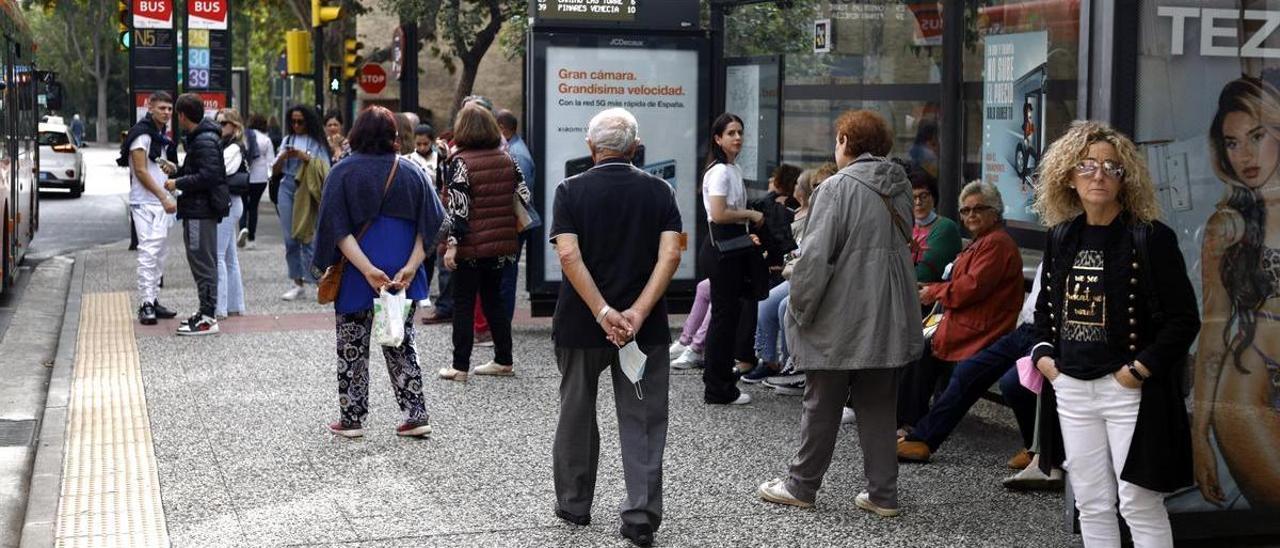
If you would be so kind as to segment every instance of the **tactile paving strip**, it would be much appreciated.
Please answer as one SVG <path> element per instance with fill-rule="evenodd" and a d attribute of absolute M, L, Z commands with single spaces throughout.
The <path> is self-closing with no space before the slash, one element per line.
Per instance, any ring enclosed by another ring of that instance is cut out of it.
<path fill-rule="evenodd" d="M 72 548 L 109 547 L 166 547 L 170 545 L 165 520 L 135 335 L 130 295 L 124 292 L 88 294 L 83 299 L 66 438 L 63 475 L 55 546 Z"/>

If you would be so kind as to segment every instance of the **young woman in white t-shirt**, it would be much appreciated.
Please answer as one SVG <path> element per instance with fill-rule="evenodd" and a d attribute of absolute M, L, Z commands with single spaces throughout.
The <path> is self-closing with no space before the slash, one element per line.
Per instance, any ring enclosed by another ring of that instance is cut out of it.
<path fill-rule="evenodd" d="M 707 168 L 702 179 L 702 197 L 712 234 L 702 248 L 711 284 L 711 320 L 705 345 L 704 398 L 705 403 L 740 405 L 750 403 L 750 396 L 739 390 L 734 372 L 733 348 L 742 307 L 742 298 L 747 291 L 744 273 L 750 268 L 749 251 L 722 255 L 711 243 L 713 238 L 725 240 L 737 235 L 748 234 L 751 225 L 759 226 L 763 221 L 763 213 L 747 209 L 746 190 L 740 168 L 734 163 L 742 148 L 744 127 L 741 117 L 726 112 L 714 120 Z"/>

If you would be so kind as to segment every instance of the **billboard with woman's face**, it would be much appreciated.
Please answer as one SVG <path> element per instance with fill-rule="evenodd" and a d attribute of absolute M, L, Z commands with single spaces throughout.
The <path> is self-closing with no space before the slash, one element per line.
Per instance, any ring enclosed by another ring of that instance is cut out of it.
<path fill-rule="evenodd" d="M 1142 37 L 1139 64 L 1136 140 L 1143 144 L 1160 189 L 1167 220 L 1177 231 L 1201 301 L 1202 326 L 1194 352 L 1188 402 L 1192 417 L 1195 487 L 1169 497 L 1168 505 L 1175 513 L 1214 510 L 1280 510 L 1280 90 L 1280 55 L 1280 36 L 1260 36 L 1273 27 L 1265 21 L 1280 21 L 1280 7 L 1264 1 L 1234 0 L 1144 0 L 1141 13 Z"/>

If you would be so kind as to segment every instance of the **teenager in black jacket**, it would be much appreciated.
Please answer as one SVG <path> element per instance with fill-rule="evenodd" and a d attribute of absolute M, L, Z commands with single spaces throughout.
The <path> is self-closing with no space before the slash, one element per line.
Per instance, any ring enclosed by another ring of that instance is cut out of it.
<path fill-rule="evenodd" d="M 1189 349 L 1200 327 L 1196 300 L 1174 232 L 1156 219 L 1161 215 L 1153 184 L 1142 155 L 1128 138 L 1101 122 L 1076 122 L 1045 155 L 1035 207 L 1050 229 L 1035 317 L 1034 363 L 1052 384 L 1041 395 L 1041 467 L 1050 468 L 1063 460 L 1076 500 L 1084 546 L 1120 546 L 1117 501 L 1137 547 L 1174 545 L 1163 494 L 1191 484 L 1191 453 L 1188 420 L 1180 388 Z"/>
<path fill-rule="evenodd" d="M 230 195 L 227 187 L 221 142 L 221 131 L 217 124 L 204 118 L 203 100 L 196 94 L 182 94 L 175 103 L 178 125 L 185 134 L 186 157 L 177 178 L 166 181 L 166 189 L 179 191 L 176 216 L 183 221 L 183 233 L 187 256 L 197 288 L 200 310 L 183 322 L 177 330 L 177 335 L 201 335 L 217 333 L 219 328 L 215 317 L 217 286 L 216 254 L 217 242 L 217 225 L 228 213 L 230 206 Z"/>

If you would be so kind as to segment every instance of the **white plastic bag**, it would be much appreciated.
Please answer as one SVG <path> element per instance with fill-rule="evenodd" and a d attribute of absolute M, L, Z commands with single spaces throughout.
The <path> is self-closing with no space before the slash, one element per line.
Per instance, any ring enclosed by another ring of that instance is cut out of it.
<path fill-rule="evenodd" d="M 619 365 L 623 372 L 635 387 L 637 398 L 643 401 L 644 397 L 640 383 L 644 374 L 647 357 L 638 347 L 638 345 L 633 341 L 619 349 Z"/>
<path fill-rule="evenodd" d="M 412 303 L 406 296 L 403 291 L 391 292 L 384 288 L 380 293 L 380 297 L 374 300 L 373 341 L 384 347 L 399 347 L 404 340 L 406 319 L 410 311 Z"/>

